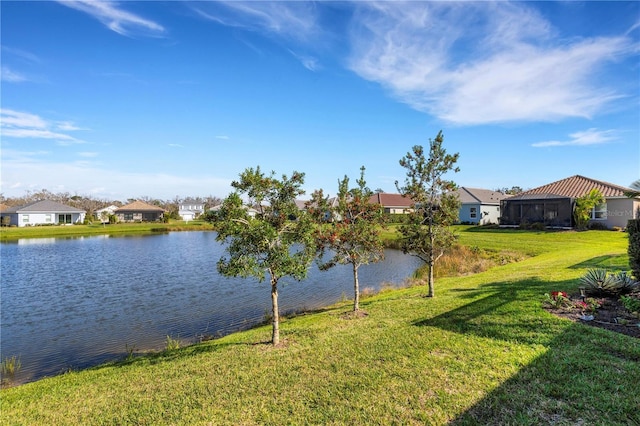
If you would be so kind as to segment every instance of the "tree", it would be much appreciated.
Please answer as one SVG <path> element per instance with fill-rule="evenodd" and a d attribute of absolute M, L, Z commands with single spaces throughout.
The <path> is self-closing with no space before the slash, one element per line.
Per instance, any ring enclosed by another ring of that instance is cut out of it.
<path fill-rule="evenodd" d="M 396 181 L 396 187 L 401 194 L 411 199 L 413 203 L 413 208 L 406 223 L 400 226 L 399 231 L 401 235 L 401 247 L 404 253 L 412 254 L 427 264 L 428 270 L 428 297 L 434 297 L 434 264 L 455 241 L 455 235 L 450 231 L 449 226 L 455 223 L 459 216 L 460 201 L 456 193 L 457 185 L 444 177 L 449 171 L 458 172 L 459 168 L 455 166 L 459 156 L 458 152 L 450 156 L 442 146 L 443 142 L 443 135 L 441 130 L 434 140 L 429 139 L 429 150 L 427 158 L 422 146 L 417 145 L 400 160 L 400 165 L 406 169 L 407 173 L 404 186 L 400 187 Z"/>
<path fill-rule="evenodd" d="M 305 193 L 301 188 L 304 182 L 304 174 L 294 171 L 290 179 L 284 174 L 280 180 L 275 177 L 275 172 L 265 176 L 258 167 L 245 169 L 238 181 L 233 181 L 231 185 L 235 190 L 224 201 L 217 217 L 216 228 L 218 232 L 217 240 L 226 244 L 226 251 L 230 257 L 222 257 L 217 264 L 218 271 L 225 276 L 255 277 L 262 283 L 268 273 L 271 290 L 272 312 L 272 345 L 279 345 L 278 283 L 281 278 L 289 276 L 299 281 L 305 278 L 309 267 L 315 256 L 315 247 L 312 236 L 314 225 L 304 212 L 299 211 L 295 203 L 296 197 Z M 250 204 L 259 206 L 258 213 L 254 219 L 250 217 L 241 198 L 242 193 L 247 196 Z"/>
<path fill-rule="evenodd" d="M 346 175 L 343 179 L 338 181 L 337 205 L 330 207 L 321 190 L 314 193 L 308 207 L 311 213 L 319 223 L 316 229 L 315 237 L 318 247 L 318 263 L 321 270 L 326 270 L 338 264 L 351 264 L 353 275 L 354 297 L 353 311 L 358 313 L 360 296 L 358 272 L 359 267 L 365 264 L 378 262 L 384 258 L 384 248 L 381 241 L 379 229 L 383 222 L 382 212 L 377 205 L 369 202 L 372 192 L 366 185 L 364 177 L 365 167 L 363 166 L 355 188 L 349 189 L 349 179 Z M 328 259 L 324 260 L 329 252 Z"/>
<path fill-rule="evenodd" d="M 640 197 L 640 180 L 635 180 L 630 186 L 631 191 L 626 191 L 625 190 L 624 195 L 629 198 L 635 198 Z"/>
<path fill-rule="evenodd" d="M 590 192 L 581 197 L 577 198 L 575 202 L 574 213 L 575 224 L 577 229 L 582 230 L 586 229 L 590 219 L 591 219 L 593 209 L 600 204 L 604 203 L 605 200 L 601 192 L 594 187 Z"/>

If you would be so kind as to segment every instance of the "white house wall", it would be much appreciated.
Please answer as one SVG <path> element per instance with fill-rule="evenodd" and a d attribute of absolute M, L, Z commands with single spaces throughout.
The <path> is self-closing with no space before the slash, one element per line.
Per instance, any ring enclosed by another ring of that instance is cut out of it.
<path fill-rule="evenodd" d="M 85 213 L 50 213 L 30 212 L 28 213 L 23 213 L 11 214 L 11 225 L 17 225 L 19 227 L 42 225 L 49 225 L 58 224 L 58 214 L 71 214 L 71 223 L 81 223 L 84 221 Z"/>
<path fill-rule="evenodd" d="M 459 211 L 459 220 L 463 223 L 470 223 L 483 225 L 488 224 L 499 224 L 500 210 L 499 206 L 492 205 L 473 204 L 469 203 L 462 205 Z M 471 208 L 476 208 L 475 217 L 472 217 Z"/>
<path fill-rule="evenodd" d="M 640 200 L 625 198 L 620 198 L 618 199 L 607 199 L 607 217 L 605 221 L 603 221 L 608 228 L 618 227 L 621 228 L 626 228 L 628 220 L 639 218 L 635 215 L 640 207 Z"/>

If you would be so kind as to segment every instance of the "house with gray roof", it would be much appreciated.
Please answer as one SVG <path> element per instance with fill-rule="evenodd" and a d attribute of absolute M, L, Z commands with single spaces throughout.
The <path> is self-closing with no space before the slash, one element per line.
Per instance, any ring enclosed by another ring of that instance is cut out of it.
<path fill-rule="evenodd" d="M 205 212 L 205 202 L 191 198 L 188 198 L 181 201 L 178 206 L 178 214 L 183 220 L 188 221 L 193 220 Z"/>
<path fill-rule="evenodd" d="M 500 219 L 500 203 L 508 195 L 492 190 L 464 187 L 460 187 L 456 192 L 458 195 L 461 205 L 459 212 L 459 219 L 461 223 L 482 225 L 493 224 L 498 224 Z"/>
<path fill-rule="evenodd" d="M 21 227 L 43 225 L 65 224 L 66 225 L 82 223 L 84 222 L 86 211 L 49 200 L 41 200 L 24 205 L 15 207 L 10 207 L 0 212 L 2 224 Z"/>
<path fill-rule="evenodd" d="M 500 224 L 508 226 L 519 226 L 523 224 L 541 223 L 547 227 L 572 228 L 575 224 L 573 214 L 576 199 L 585 196 L 593 189 L 600 190 L 606 201 L 602 204 L 594 207 L 591 213 L 590 224 L 597 224 L 610 229 L 615 227 L 626 228 L 628 220 L 640 217 L 640 198 L 628 198 L 623 194 L 631 189 L 621 186 L 577 175 L 526 191 L 516 196 L 505 198 L 501 203 L 501 215 Z"/>

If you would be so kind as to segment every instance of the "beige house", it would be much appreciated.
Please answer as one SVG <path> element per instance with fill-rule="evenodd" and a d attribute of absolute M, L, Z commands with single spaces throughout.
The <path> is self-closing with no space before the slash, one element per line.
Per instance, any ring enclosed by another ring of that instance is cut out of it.
<path fill-rule="evenodd" d="M 575 200 L 586 195 L 593 189 L 600 190 L 606 201 L 592 210 L 590 224 L 600 224 L 604 227 L 610 229 L 615 227 L 626 228 L 628 220 L 640 218 L 640 198 L 628 198 L 624 194 L 629 188 L 581 176 L 576 175 L 552 183 L 528 190 L 518 195 L 502 200 L 500 224 L 510 226 L 518 226 L 524 223 L 540 223 L 550 227 L 570 228 L 574 226 L 573 212 L 575 205 Z"/>
<path fill-rule="evenodd" d="M 120 222 L 147 222 L 162 221 L 165 211 L 165 210 L 160 207 L 140 201 L 136 201 L 116 209 L 114 213 Z"/>

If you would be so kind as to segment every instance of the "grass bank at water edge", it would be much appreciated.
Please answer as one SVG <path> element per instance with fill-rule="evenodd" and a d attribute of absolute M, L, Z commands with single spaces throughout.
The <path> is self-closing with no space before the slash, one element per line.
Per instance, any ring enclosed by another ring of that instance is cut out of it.
<path fill-rule="evenodd" d="M 637 339 L 559 319 L 541 308 L 542 294 L 554 290 L 576 290 L 577 280 L 588 268 L 602 266 L 613 269 L 627 269 L 626 234 L 601 231 L 557 233 L 541 233 L 459 228 L 460 241 L 466 245 L 495 250 L 525 249 L 529 258 L 469 276 L 437 279 L 435 299 L 425 298 L 426 289 L 420 286 L 386 291 L 360 303 L 368 315 L 355 320 L 345 316 L 352 304 L 347 301 L 317 312 L 286 319 L 281 325 L 282 347 L 270 347 L 270 326 L 261 327 L 212 341 L 159 354 L 63 375 L 0 391 L 1 424 L 257 424 L 300 424 L 567 425 L 640 425 L 640 345 Z"/>

